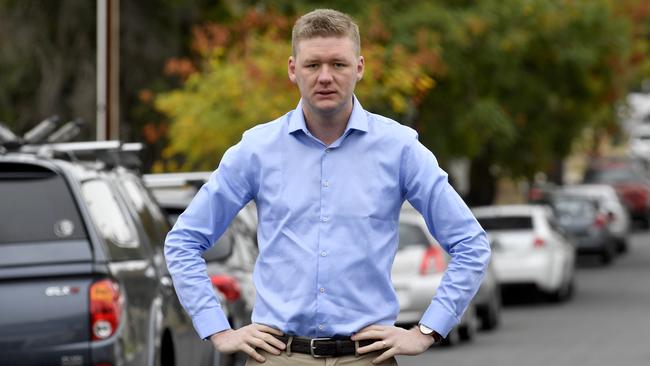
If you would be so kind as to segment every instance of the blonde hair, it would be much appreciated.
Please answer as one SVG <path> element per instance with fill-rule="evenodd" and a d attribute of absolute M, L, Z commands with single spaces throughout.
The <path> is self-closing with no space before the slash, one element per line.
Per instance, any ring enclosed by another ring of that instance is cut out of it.
<path fill-rule="evenodd" d="M 348 37 L 353 43 L 357 56 L 360 54 L 360 39 L 358 27 L 349 15 L 332 9 L 316 9 L 300 17 L 294 25 L 292 32 L 292 53 L 295 58 L 297 53 L 298 42 L 305 39 L 310 39 L 318 37 Z"/>

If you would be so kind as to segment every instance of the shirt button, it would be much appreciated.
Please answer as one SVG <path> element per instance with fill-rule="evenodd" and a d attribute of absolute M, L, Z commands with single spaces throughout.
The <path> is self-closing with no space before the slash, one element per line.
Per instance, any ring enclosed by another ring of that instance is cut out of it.
<path fill-rule="evenodd" d="M 320 290 L 320 293 L 325 293 L 325 289 L 324 288 L 320 288 L 319 292 Z"/>
<path fill-rule="evenodd" d="M 323 187 L 327 187 L 325 188 L 329 187 L 329 181 L 325 180 L 323 183 Z"/>
<path fill-rule="evenodd" d="M 325 151 L 325 153 L 329 153 L 331 149 L 330 148 L 326 148 Z"/>
<path fill-rule="evenodd" d="M 326 257 L 327 256 L 327 252 L 325 251 L 323 251 L 319 254 L 323 257 Z"/>
<path fill-rule="evenodd" d="M 329 220 L 329 218 L 328 217 L 324 217 L 320 220 L 323 222 L 328 222 Z"/>
<path fill-rule="evenodd" d="M 318 326 L 319 330 L 322 330 L 326 327 L 322 324 L 321 324 Z"/>

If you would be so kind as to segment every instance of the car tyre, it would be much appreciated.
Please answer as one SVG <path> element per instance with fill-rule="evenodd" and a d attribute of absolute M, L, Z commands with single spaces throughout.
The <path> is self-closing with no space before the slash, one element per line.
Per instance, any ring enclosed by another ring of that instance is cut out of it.
<path fill-rule="evenodd" d="M 458 334 L 461 341 L 465 341 L 469 342 L 473 339 L 477 332 L 478 326 L 478 318 L 477 318 L 475 306 L 473 304 L 468 307 L 464 316 L 466 320 L 465 322 L 460 324 L 457 328 Z"/>
<path fill-rule="evenodd" d="M 458 345 L 461 341 L 461 339 L 458 328 L 457 326 L 456 328 L 452 329 L 448 335 L 448 336 L 442 339 L 441 344 L 442 346 L 446 347 L 450 347 Z"/>
<path fill-rule="evenodd" d="M 627 252 L 628 250 L 628 245 L 627 238 L 622 238 L 617 241 L 617 251 L 619 254 L 623 254 Z"/>
<path fill-rule="evenodd" d="M 612 250 L 611 246 L 606 246 L 603 250 L 600 257 L 602 265 L 608 265 L 612 263 L 615 253 L 614 255 L 614 250 Z"/>
<path fill-rule="evenodd" d="M 497 289 L 494 293 L 487 305 L 477 310 L 477 314 L 480 320 L 480 330 L 493 330 L 497 328 L 500 323 L 501 311 L 501 295 Z"/>
<path fill-rule="evenodd" d="M 568 301 L 573 295 L 575 290 L 575 281 L 573 275 L 572 278 L 556 290 L 549 293 L 549 300 L 556 303 Z"/>
<path fill-rule="evenodd" d="M 154 361 L 154 365 L 159 366 L 175 366 L 175 356 L 174 345 L 171 336 L 170 332 L 165 332 L 162 338 L 161 346 L 159 352 L 156 352 L 156 357 Z"/>

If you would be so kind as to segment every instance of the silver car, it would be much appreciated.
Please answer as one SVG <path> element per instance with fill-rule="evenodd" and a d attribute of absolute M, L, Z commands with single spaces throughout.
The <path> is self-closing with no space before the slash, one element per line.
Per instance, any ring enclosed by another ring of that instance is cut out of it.
<path fill-rule="evenodd" d="M 609 223 L 609 230 L 611 234 L 616 240 L 619 252 L 623 252 L 627 251 L 627 241 L 631 226 L 631 220 L 629 214 L 614 188 L 608 185 L 600 184 L 582 184 L 578 185 L 563 186 L 558 192 L 576 196 L 580 196 L 597 199 L 603 209 L 607 211 Z"/>
<path fill-rule="evenodd" d="M 397 294 L 400 305 L 400 312 L 397 319 L 396 324 L 402 326 L 417 324 L 428 307 L 438 288 L 448 264 L 449 257 L 439 244 L 431 235 L 422 216 L 414 209 L 406 204 L 401 212 L 399 223 L 399 243 L 392 271 L 392 281 Z M 449 335 L 444 341 L 447 346 L 462 340 L 470 340 L 473 336 L 478 325 L 476 319 L 474 306 L 470 305 L 461 319 L 460 323 Z"/>

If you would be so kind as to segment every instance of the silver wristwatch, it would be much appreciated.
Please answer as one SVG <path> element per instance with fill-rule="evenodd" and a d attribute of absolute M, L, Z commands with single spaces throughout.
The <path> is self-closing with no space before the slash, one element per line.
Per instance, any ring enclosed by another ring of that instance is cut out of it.
<path fill-rule="evenodd" d="M 422 334 L 431 336 L 434 338 L 435 342 L 438 342 L 441 338 L 441 337 L 437 332 L 423 324 L 420 323 L 419 325 L 419 329 Z"/>

